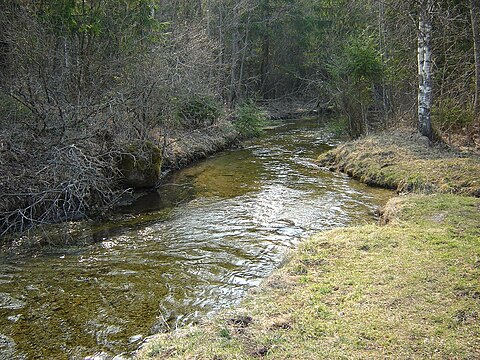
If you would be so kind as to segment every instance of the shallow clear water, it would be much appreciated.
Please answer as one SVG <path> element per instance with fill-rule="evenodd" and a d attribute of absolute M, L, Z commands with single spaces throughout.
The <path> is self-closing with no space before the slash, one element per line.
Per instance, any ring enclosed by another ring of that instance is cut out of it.
<path fill-rule="evenodd" d="M 250 287 L 256 286 L 274 269 L 280 265 L 286 252 L 296 246 L 301 239 L 316 231 L 373 220 L 375 209 L 392 195 L 389 191 L 369 188 L 344 176 L 319 169 L 313 160 L 336 143 L 317 120 L 288 122 L 270 131 L 261 139 L 251 142 L 245 148 L 225 151 L 195 165 L 171 175 L 157 192 L 143 196 L 108 223 L 83 223 L 75 235 L 91 245 L 58 249 L 32 257 L 0 257 L 0 358 L 80 358 L 102 351 L 112 354 L 127 353 L 137 347 L 139 339 L 154 333 L 192 322 L 221 308 L 238 303 Z"/>

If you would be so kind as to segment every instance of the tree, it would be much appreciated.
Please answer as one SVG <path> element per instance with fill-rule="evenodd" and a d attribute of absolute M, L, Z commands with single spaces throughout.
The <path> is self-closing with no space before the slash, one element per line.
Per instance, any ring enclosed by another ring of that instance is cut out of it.
<path fill-rule="evenodd" d="M 432 55 L 431 42 L 432 24 L 431 20 L 433 3 L 432 0 L 419 0 L 418 33 L 418 74 L 419 78 L 418 99 L 418 125 L 420 133 L 432 140 L 433 134 L 431 120 L 432 96 Z"/>
<path fill-rule="evenodd" d="M 272 16 L 271 11 L 270 0 L 264 0 L 261 5 L 262 11 L 264 28 L 263 31 L 263 37 L 261 49 L 261 53 L 260 78 L 261 93 L 265 98 L 270 89 L 268 89 L 269 83 L 268 78 L 270 65 L 271 49 L 271 18 Z"/>
<path fill-rule="evenodd" d="M 478 118 L 480 114 L 480 18 L 480 0 L 471 0 L 471 5 L 470 9 L 471 15 L 471 22 L 473 38 L 474 49 L 475 69 L 475 84 L 474 105 L 474 109 L 475 117 Z"/>

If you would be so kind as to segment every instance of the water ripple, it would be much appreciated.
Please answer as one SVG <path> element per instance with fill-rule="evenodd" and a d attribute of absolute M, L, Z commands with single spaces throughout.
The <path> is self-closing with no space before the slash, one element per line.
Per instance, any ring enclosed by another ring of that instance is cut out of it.
<path fill-rule="evenodd" d="M 194 166 L 173 174 L 159 191 L 137 200 L 118 221 L 86 227 L 84 235 L 101 241 L 80 253 L 53 254 L 7 264 L 0 264 L 0 326 L 4 335 L 14 339 L 19 353 L 50 358 L 91 354 L 97 351 L 119 353 L 134 348 L 139 335 L 167 329 L 194 321 L 223 307 L 238 303 L 249 288 L 256 286 L 274 269 L 280 265 L 286 253 L 313 232 L 372 218 L 374 209 L 391 195 L 387 192 L 368 188 L 343 176 L 324 172 L 316 166 L 314 159 L 335 142 L 316 122 L 297 122 L 274 130 L 267 136 L 244 149 L 224 152 Z"/>

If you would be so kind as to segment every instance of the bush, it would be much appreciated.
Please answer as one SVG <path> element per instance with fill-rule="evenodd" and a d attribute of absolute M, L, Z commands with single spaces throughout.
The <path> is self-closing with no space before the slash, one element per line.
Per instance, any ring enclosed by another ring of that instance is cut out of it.
<path fill-rule="evenodd" d="M 449 130 L 458 130 L 472 123 L 474 119 L 474 113 L 472 108 L 458 103 L 455 99 L 447 98 L 440 101 L 438 105 L 433 107 L 432 112 L 432 122 L 434 123 L 435 127 L 442 131 Z"/>
<path fill-rule="evenodd" d="M 252 103 L 244 103 L 237 108 L 236 119 L 234 123 L 235 129 L 239 132 L 240 136 L 245 138 L 250 137 L 255 137 L 261 135 L 262 131 L 262 128 L 265 124 L 267 118 L 265 112 L 260 109 L 259 107 Z"/>
<path fill-rule="evenodd" d="M 187 128 L 199 128 L 209 126 L 214 124 L 215 120 L 219 118 L 221 114 L 221 106 L 213 97 L 205 96 L 195 96 L 182 100 L 177 113 L 180 123 Z"/>
<path fill-rule="evenodd" d="M 333 118 L 329 121 L 326 124 L 326 129 L 327 131 L 332 133 L 334 136 L 339 137 L 349 133 L 349 122 L 347 117 L 345 116 L 339 116 L 334 118 Z"/>
<path fill-rule="evenodd" d="M 7 124 L 7 122 L 14 123 L 20 121 L 28 123 L 28 119 L 32 117 L 31 111 L 25 106 L 11 97 L 6 95 L 2 92 L 0 92 L 0 124 Z"/>

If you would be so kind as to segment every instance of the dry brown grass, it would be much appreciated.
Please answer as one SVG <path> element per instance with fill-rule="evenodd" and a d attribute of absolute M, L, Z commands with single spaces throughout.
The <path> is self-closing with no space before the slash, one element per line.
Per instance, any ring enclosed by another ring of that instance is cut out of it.
<path fill-rule="evenodd" d="M 344 144 L 320 157 L 319 164 L 332 170 L 344 172 L 353 177 L 370 185 L 385 187 L 397 190 L 399 192 L 436 193 L 455 193 L 480 197 L 480 158 L 476 155 L 469 153 L 461 153 L 448 148 L 443 145 L 430 145 L 427 140 L 415 133 L 410 133 L 402 131 L 391 133 L 380 134 L 363 138 L 353 142 Z"/>

